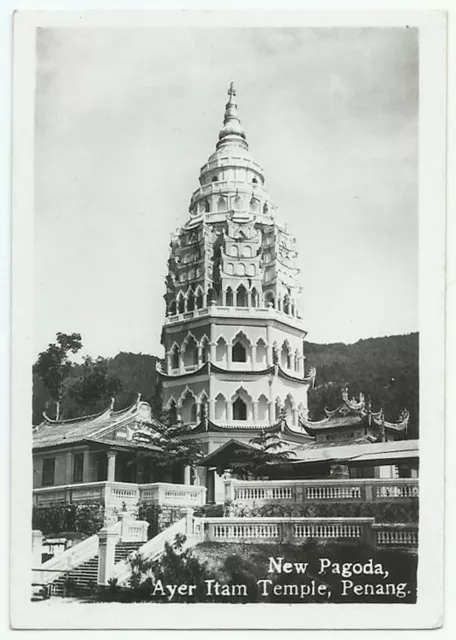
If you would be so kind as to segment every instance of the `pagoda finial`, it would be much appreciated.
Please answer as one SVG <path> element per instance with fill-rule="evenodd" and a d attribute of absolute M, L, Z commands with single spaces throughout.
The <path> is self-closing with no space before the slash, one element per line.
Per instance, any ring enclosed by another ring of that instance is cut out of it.
<path fill-rule="evenodd" d="M 231 80 L 229 88 L 227 94 L 228 92 L 229 97 L 229 101 L 232 102 L 234 97 L 236 96 L 236 91 L 234 87 L 234 82 L 232 81 Z"/>

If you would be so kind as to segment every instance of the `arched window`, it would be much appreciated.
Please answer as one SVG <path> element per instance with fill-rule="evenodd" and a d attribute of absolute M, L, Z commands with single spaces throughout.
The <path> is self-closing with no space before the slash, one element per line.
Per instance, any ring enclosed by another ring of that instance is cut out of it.
<path fill-rule="evenodd" d="M 193 394 L 188 390 L 182 403 L 181 412 L 182 421 L 186 424 L 191 423 L 195 423 L 197 418 L 196 411 L 196 403 Z"/>
<path fill-rule="evenodd" d="M 239 249 L 237 245 L 232 245 L 231 250 L 231 255 L 235 257 L 238 257 L 239 253 Z"/>
<path fill-rule="evenodd" d="M 267 214 L 269 210 L 268 204 L 266 202 L 263 206 L 263 214 Z"/>
<path fill-rule="evenodd" d="M 275 419 L 278 420 L 279 420 L 281 413 L 281 408 L 282 410 L 281 404 L 279 398 L 277 398 L 275 404 Z"/>
<path fill-rule="evenodd" d="M 194 294 L 192 290 L 190 290 L 187 296 L 187 310 L 189 311 L 193 311 L 195 307 L 195 301 Z"/>
<path fill-rule="evenodd" d="M 207 301 L 209 305 L 215 300 L 215 293 L 213 289 L 211 288 L 209 288 L 207 294 Z"/>
<path fill-rule="evenodd" d="M 237 275 L 241 276 L 245 276 L 246 271 L 245 270 L 245 264 L 243 263 L 239 263 L 236 269 Z"/>
<path fill-rule="evenodd" d="M 246 257 L 252 257 L 252 247 L 249 245 L 244 245 L 243 250 L 243 256 Z"/>
<path fill-rule="evenodd" d="M 215 403 L 215 421 L 226 421 L 226 401 L 225 397 L 221 392 L 216 396 Z"/>
<path fill-rule="evenodd" d="M 238 341 L 233 345 L 232 350 L 232 361 L 235 362 L 246 362 L 247 360 L 247 352 L 246 347 L 241 343 L 243 342 Z"/>
<path fill-rule="evenodd" d="M 216 361 L 220 363 L 225 363 L 226 361 L 227 348 L 227 344 L 223 337 L 220 337 L 216 345 Z"/>
<path fill-rule="evenodd" d="M 171 355 L 171 368 L 174 369 L 178 369 L 180 365 L 180 350 L 177 344 L 175 344 L 172 350 Z"/>
<path fill-rule="evenodd" d="M 256 177 L 255 176 L 252 180 L 252 183 L 256 185 L 257 183 L 258 185 L 258 181 Z"/>
<path fill-rule="evenodd" d="M 270 306 L 273 308 L 275 308 L 275 301 L 274 294 L 270 291 L 265 294 L 265 301 L 266 307 Z"/>
<path fill-rule="evenodd" d="M 227 209 L 227 199 L 222 196 L 220 196 L 217 201 L 217 208 L 218 212 L 226 211 Z"/>
<path fill-rule="evenodd" d="M 185 300 L 182 294 L 179 298 L 178 303 L 178 309 L 179 313 L 184 313 L 185 309 Z"/>
<path fill-rule="evenodd" d="M 197 292 L 197 294 L 195 300 L 196 308 L 201 309 L 203 306 L 203 293 L 201 289 L 200 288 Z"/>
<path fill-rule="evenodd" d="M 258 420 L 264 422 L 264 421 L 268 421 L 268 400 L 264 394 L 263 394 L 259 397 L 258 402 Z"/>
<path fill-rule="evenodd" d="M 210 212 L 210 204 L 209 200 L 205 200 L 204 204 L 204 208 L 205 212 Z"/>
<path fill-rule="evenodd" d="M 247 420 L 247 406 L 245 402 L 238 396 L 233 403 L 233 419 L 237 421 L 243 421 Z"/>
<path fill-rule="evenodd" d="M 289 346 L 287 342 L 285 341 L 282 346 L 281 353 L 281 360 L 280 365 L 281 363 L 282 368 L 290 368 L 289 365 L 289 361 L 291 364 L 291 358 L 289 350 Z"/>
<path fill-rule="evenodd" d="M 195 339 L 191 335 L 185 344 L 185 348 L 183 356 L 184 365 L 185 367 L 197 364 L 198 362 L 198 358 L 197 345 Z"/>
<path fill-rule="evenodd" d="M 236 301 L 236 306 L 241 307 L 247 307 L 248 305 L 248 298 L 247 291 L 244 285 L 240 285 L 237 290 Z"/>
<path fill-rule="evenodd" d="M 209 358 L 209 342 L 206 336 L 205 336 L 201 342 L 201 358 L 203 363 L 207 362 Z"/>
<path fill-rule="evenodd" d="M 257 341 L 256 356 L 256 360 L 257 364 L 264 366 L 266 366 L 267 358 L 267 350 L 266 345 L 263 339 L 261 338 Z"/>
<path fill-rule="evenodd" d="M 285 404 L 284 404 L 286 419 L 288 423 L 288 424 L 293 425 L 295 424 L 295 417 L 294 402 L 292 397 L 289 393 L 285 400 Z"/>
<path fill-rule="evenodd" d="M 217 176 L 213 176 L 212 179 L 212 181 L 213 183 L 218 182 L 218 178 Z"/>
<path fill-rule="evenodd" d="M 248 264 L 247 267 L 247 272 L 246 270 L 247 275 L 251 277 L 255 276 L 255 265 L 253 264 Z"/>
<path fill-rule="evenodd" d="M 252 198 L 250 201 L 250 211 L 253 213 L 255 213 L 259 211 L 259 202 L 256 198 Z"/>
<path fill-rule="evenodd" d="M 251 296 L 250 294 L 251 300 L 251 306 L 254 307 L 258 307 L 258 293 L 255 287 L 254 286 L 251 290 Z"/>
<path fill-rule="evenodd" d="M 174 399 L 171 399 L 168 405 L 168 415 L 170 423 L 174 425 L 177 420 L 177 410 L 176 403 Z"/>
<path fill-rule="evenodd" d="M 234 273 L 234 267 L 233 263 L 228 263 L 226 266 L 226 273 L 230 275 L 233 275 Z"/>
<path fill-rule="evenodd" d="M 174 300 L 170 303 L 169 308 L 169 315 L 175 315 L 177 310 L 177 308 L 176 301 Z"/>
<path fill-rule="evenodd" d="M 232 287 L 228 287 L 226 291 L 226 306 L 233 306 L 233 292 L 231 288 Z"/>

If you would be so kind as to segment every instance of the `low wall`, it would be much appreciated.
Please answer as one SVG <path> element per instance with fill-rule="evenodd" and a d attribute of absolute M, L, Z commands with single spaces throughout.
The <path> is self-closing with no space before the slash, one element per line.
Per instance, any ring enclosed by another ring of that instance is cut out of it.
<path fill-rule="evenodd" d="M 292 504 L 315 503 L 342 501 L 355 503 L 372 502 L 408 501 L 419 496 L 419 490 L 418 479 L 369 479 L 305 480 L 283 480 L 253 481 L 231 479 L 225 480 L 225 500 L 235 504 L 241 503 L 250 506 L 258 506 L 270 503 L 283 504 Z"/>
<path fill-rule="evenodd" d="M 418 545 L 418 526 L 414 524 L 395 524 L 375 525 L 374 518 L 282 518 L 278 517 L 262 518 L 250 518 L 246 517 L 236 518 L 224 517 L 226 518 L 194 518 L 194 533 L 199 542 L 217 542 L 302 544 L 311 540 L 364 544 L 374 548 L 387 547 L 401 547 L 415 549 Z"/>

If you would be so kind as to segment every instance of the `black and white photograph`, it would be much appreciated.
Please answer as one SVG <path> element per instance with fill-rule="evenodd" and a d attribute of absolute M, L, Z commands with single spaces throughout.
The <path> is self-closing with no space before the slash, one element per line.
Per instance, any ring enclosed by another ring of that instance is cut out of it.
<path fill-rule="evenodd" d="M 444 17 L 374 15 L 353 21 L 295 15 L 164 13 L 86 15 L 16 14 L 15 180 L 13 206 L 13 421 L 13 530 L 30 550 L 13 563 L 12 615 L 15 626 L 27 628 L 19 600 L 36 628 L 128 628 L 106 612 L 140 611 L 130 628 L 233 627 L 245 625 L 254 610 L 258 627 L 307 628 L 438 625 L 442 593 L 440 555 L 444 504 L 435 496 L 443 483 L 443 358 L 444 178 L 437 172 L 444 150 L 441 122 L 432 130 L 425 117 L 443 110 L 444 76 L 442 56 L 428 54 L 445 35 Z M 295 622 L 276 619 L 272 605 L 290 605 Z M 428 93 L 424 77 L 436 83 Z M 210 617 L 200 620 L 201 604 Z"/>

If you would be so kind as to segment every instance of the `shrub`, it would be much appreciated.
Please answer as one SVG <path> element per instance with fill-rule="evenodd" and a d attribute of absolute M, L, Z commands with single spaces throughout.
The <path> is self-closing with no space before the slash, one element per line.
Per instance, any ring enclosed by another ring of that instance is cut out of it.
<path fill-rule="evenodd" d="M 33 507 L 32 514 L 32 528 L 41 530 L 44 535 L 59 532 L 77 532 L 88 535 L 92 535 L 98 531 L 103 527 L 104 519 L 104 507 L 96 503 L 94 504 L 73 504 L 51 505 L 43 507 Z"/>

